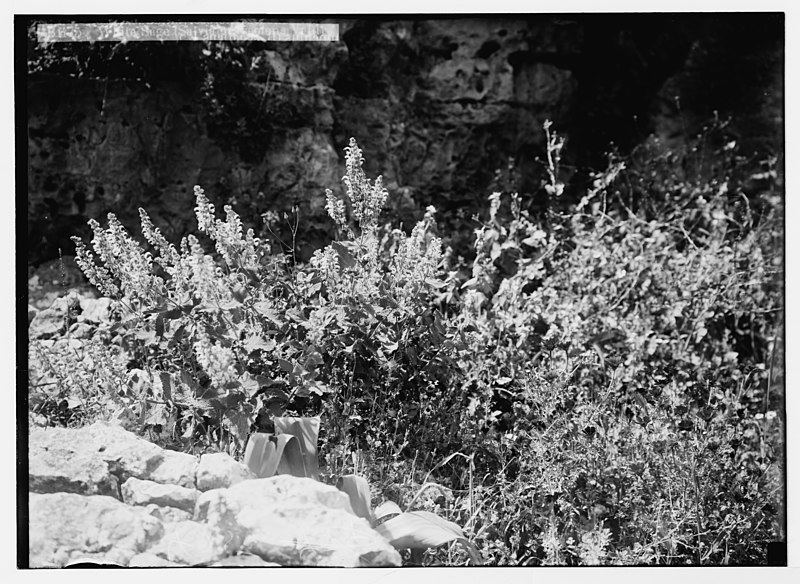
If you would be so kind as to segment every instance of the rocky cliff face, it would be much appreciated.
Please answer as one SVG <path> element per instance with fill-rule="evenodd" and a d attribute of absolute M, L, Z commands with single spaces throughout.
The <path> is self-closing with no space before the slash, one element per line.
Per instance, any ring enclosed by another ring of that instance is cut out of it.
<path fill-rule="evenodd" d="M 192 185 L 201 183 L 217 203 L 230 202 L 256 226 L 267 209 L 282 211 L 297 203 L 303 216 L 300 237 L 306 252 L 329 236 L 324 215 L 324 187 L 338 188 L 342 171 L 342 149 L 353 135 L 366 153 L 368 175 L 384 174 L 396 218 L 410 224 L 427 204 L 436 204 L 447 227 L 461 227 L 495 185 L 495 174 L 515 160 L 513 187 L 536 196 L 542 175 L 543 121 L 549 118 L 568 139 L 567 170 L 577 182 L 588 167 L 601 165 L 610 142 L 625 151 L 653 132 L 672 140 L 696 131 L 714 112 L 734 116 L 734 131 L 754 149 L 769 150 L 781 144 L 783 26 L 781 16 L 737 15 L 666 16 L 662 15 L 565 16 L 340 21 L 339 43 L 262 43 L 246 46 L 185 44 L 111 49 L 89 48 L 103 58 L 84 54 L 77 74 L 66 66 L 36 66 L 28 78 L 28 225 L 29 261 L 35 264 L 72 251 L 71 234 L 88 235 L 84 220 L 113 211 L 130 227 L 136 228 L 136 208 L 143 205 L 170 236 L 177 237 L 192 229 Z M 41 48 L 31 49 L 29 59 L 41 62 Z"/>

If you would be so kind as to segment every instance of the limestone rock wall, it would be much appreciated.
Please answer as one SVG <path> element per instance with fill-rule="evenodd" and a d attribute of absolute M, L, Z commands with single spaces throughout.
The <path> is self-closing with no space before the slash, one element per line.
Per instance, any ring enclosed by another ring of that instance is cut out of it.
<path fill-rule="evenodd" d="M 715 112 L 735 116 L 740 140 L 765 151 L 781 143 L 783 26 L 780 15 L 588 15 L 340 20 L 339 43 L 265 43 L 229 48 L 189 43 L 176 46 L 130 47 L 89 62 L 87 74 L 71 76 L 56 68 L 34 71 L 28 78 L 28 261 L 37 264 L 72 251 L 71 234 L 89 235 L 85 219 L 114 211 L 127 226 L 137 228 L 137 207 L 144 206 L 166 233 L 174 238 L 194 229 L 192 186 L 201 183 L 216 203 L 231 202 L 252 226 L 260 226 L 260 213 L 299 205 L 301 212 L 301 257 L 331 236 L 323 208 L 325 187 L 338 189 L 343 171 L 343 148 L 354 135 L 365 152 L 368 175 L 384 174 L 395 218 L 409 226 L 428 204 L 435 204 L 447 229 L 470 229 L 465 220 L 484 203 L 497 173 L 515 159 L 514 187 L 535 197 L 542 177 L 543 121 L 550 118 L 568 139 L 566 172 L 578 182 L 590 166 L 601 166 L 610 142 L 625 151 L 653 132 L 673 140 L 695 131 Z M 123 64 L 121 55 L 130 56 L 137 66 Z"/>

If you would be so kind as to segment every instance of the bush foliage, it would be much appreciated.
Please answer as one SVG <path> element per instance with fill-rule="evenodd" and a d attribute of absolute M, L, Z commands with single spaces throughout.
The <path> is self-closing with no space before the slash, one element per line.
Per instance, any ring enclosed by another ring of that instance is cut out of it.
<path fill-rule="evenodd" d="M 75 238 L 77 262 L 99 293 L 114 299 L 113 322 L 99 325 L 88 342 L 31 340 L 31 404 L 49 423 L 76 424 L 112 417 L 172 448 L 225 450 L 240 457 L 252 431 L 270 431 L 271 416 L 321 416 L 320 459 L 323 481 L 348 472 L 365 476 L 376 499 L 435 513 L 462 526 L 487 563 L 497 565 L 764 564 L 767 542 L 785 539 L 783 523 L 782 256 L 782 186 L 776 160 L 756 161 L 741 158 L 721 123 L 684 148 L 670 150 L 653 141 L 626 158 L 612 157 L 576 206 L 564 202 L 558 162 L 564 143 L 547 125 L 547 213 L 532 217 L 530 195 L 495 191 L 475 231 L 475 253 L 471 265 L 444 249 L 432 206 L 409 233 L 383 223 L 380 214 L 390 193 L 364 175 L 362 154 L 354 139 L 346 150 L 343 198 L 327 191 L 327 209 L 339 236 L 305 264 L 259 240 L 228 205 L 221 220 L 200 186 L 195 189 L 198 231 L 175 245 L 166 240 L 145 211 L 141 210 L 142 241 L 133 238 L 112 214 L 106 227 L 93 221 L 91 246 Z M 426 552 L 423 563 L 465 565 L 469 557 L 459 547 Z M 286 216 L 290 228 L 300 219 Z"/>

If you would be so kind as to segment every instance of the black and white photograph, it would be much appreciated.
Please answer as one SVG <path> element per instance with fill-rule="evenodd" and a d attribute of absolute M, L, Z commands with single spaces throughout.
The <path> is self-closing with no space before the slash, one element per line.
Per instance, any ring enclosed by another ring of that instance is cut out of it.
<path fill-rule="evenodd" d="M 538 567 L 564 567 L 556 576 L 585 575 L 584 567 L 787 567 L 788 527 L 786 352 L 786 12 L 773 11 L 633 12 L 491 12 L 338 13 L 332 4 L 315 13 L 139 14 L 68 12 L 14 15 L 17 334 L 16 569 L 160 568 L 174 578 L 181 568 L 274 568 L 291 580 L 294 568 L 391 568 L 394 578 L 436 578 L 440 568 L 459 568 L 454 578 L 537 578 Z"/>

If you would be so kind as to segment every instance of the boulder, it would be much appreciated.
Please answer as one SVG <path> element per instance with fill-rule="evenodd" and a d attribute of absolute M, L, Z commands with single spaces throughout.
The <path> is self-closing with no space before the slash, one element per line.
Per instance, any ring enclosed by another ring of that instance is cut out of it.
<path fill-rule="evenodd" d="M 208 491 L 214 489 L 225 488 L 245 480 L 257 478 L 255 474 L 245 465 L 237 461 L 225 453 L 202 454 L 197 470 L 197 488 L 201 491 Z"/>
<path fill-rule="evenodd" d="M 159 542 L 147 551 L 150 553 L 167 561 L 190 566 L 214 562 L 235 553 L 236 549 L 224 535 L 215 531 L 208 525 L 192 521 L 178 521 L 164 524 L 165 533 Z"/>
<path fill-rule="evenodd" d="M 267 565 L 298 566 L 399 566 L 402 558 L 365 520 L 354 515 L 347 495 L 334 488 L 311 479 L 283 475 L 265 479 L 255 479 L 249 469 L 226 454 L 205 454 L 199 461 L 192 455 L 164 450 L 115 425 L 99 422 L 80 429 L 32 427 L 29 441 L 30 529 L 30 566 L 35 567 L 59 567 L 71 563 L 92 563 L 142 567 L 187 566 L 244 566 Z"/>
<path fill-rule="evenodd" d="M 268 561 L 290 566 L 400 566 L 401 559 L 397 551 L 364 520 L 353 513 L 348 497 L 336 488 L 310 479 L 281 475 L 276 477 L 243 481 L 227 489 L 219 489 L 206 492 L 198 499 L 194 520 L 206 523 L 219 533 L 226 533 L 243 551 L 257 555 Z"/>
<path fill-rule="evenodd" d="M 145 550 L 160 539 L 164 532 L 163 524 L 144 509 L 126 505 L 114 498 L 101 495 L 86 496 L 72 493 L 52 493 L 46 494 L 30 493 L 29 498 L 29 567 L 61 567 L 71 561 L 85 558 L 102 563 L 127 565 L 131 558 Z"/>
<path fill-rule="evenodd" d="M 191 454 L 167 450 L 162 450 L 162 461 L 149 474 L 149 479 L 158 483 L 166 483 L 173 484 L 192 489 L 196 488 L 196 478 L 198 470 L 198 458 Z"/>
<path fill-rule="evenodd" d="M 234 556 L 230 556 L 228 557 L 213 563 L 210 567 L 280 567 L 280 564 L 272 562 L 268 562 L 256 555 L 247 553 L 242 553 Z"/>
<path fill-rule="evenodd" d="M 189 512 L 193 511 L 196 501 L 200 494 L 197 490 L 171 484 L 163 484 L 148 480 L 142 480 L 131 476 L 122 486 L 121 490 L 123 501 L 131 505 L 144 505 L 155 504 L 161 506 L 174 507 Z"/>
<path fill-rule="evenodd" d="M 52 307 L 37 312 L 31 321 L 29 327 L 29 338 L 48 338 L 62 334 L 66 329 L 66 311 L 61 308 L 57 299 Z"/>
<path fill-rule="evenodd" d="M 69 336 L 76 339 L 86 339 L 91 338 L 96 328 L 85 322 L 74 322 L 70 327 L 68 333 Z"/>
<path fill-rule="evenodd" d="M 166 559 L 149 552 L 145 552 L 132 557 L 128 564 L 128 567 L 151 568 L 183 567 L 185 565 L 176 562 L 172 562 Z"/>
<path fill-rule="evenodd" d="M 29 441 L 29 487 L 31 491 L 44 493 L 59 492 L 69 492 L 85 494 L 102 494 L 120 498 L 119 485 L 130 477 L 150 479 L 151 473 L 164 463 L 164 452 L 161 448 L 126 431 L 119 426 L 97 421 L 89 427 L 77 429 L 57 428 L 32 428 Z"/>
<path fill-rule="evenodd" d="M 57 427 L 31 427 L 29 441 L 29 490 L 35 493 L 76 493 L 88 495 L 106 495 L 119 498 L 119 485 L 118 478 L 110 472 L 109 466 L 94 446 L 78 439 L 87 433 L 81 431 Z"/>
<path fill-rule="evenodd" d="M 130 477 L 149 479 L 153 471 L 164 462 L 163 450 L 157 446 L 125 430 L 117 425 L 101 422 L 96 422 L 86 428 L 77 431 L 85 434 L 85 446 L 97 452 L 98 456 L 104 460 L 109 467 L 110 472 L 116 475 L 122 483 Z"/>
<path fill-rule="evenodd" d="M 193 511 L 191 512 L 182 510 L 176 507 L 168 506 L 162 506 L 152 503 L 145 506 L 149 513 L 164 523 L 191 520 L 193 515 Z"/>
<path fill-rule="evenodd" d="M 88 321 L 94 323 L 102 323 L 108 321 L 114 301 L 106 297 L 101 298 L 80 298 L 80 304 L 82 311 L 79 320 L 84 321 Z"/>

